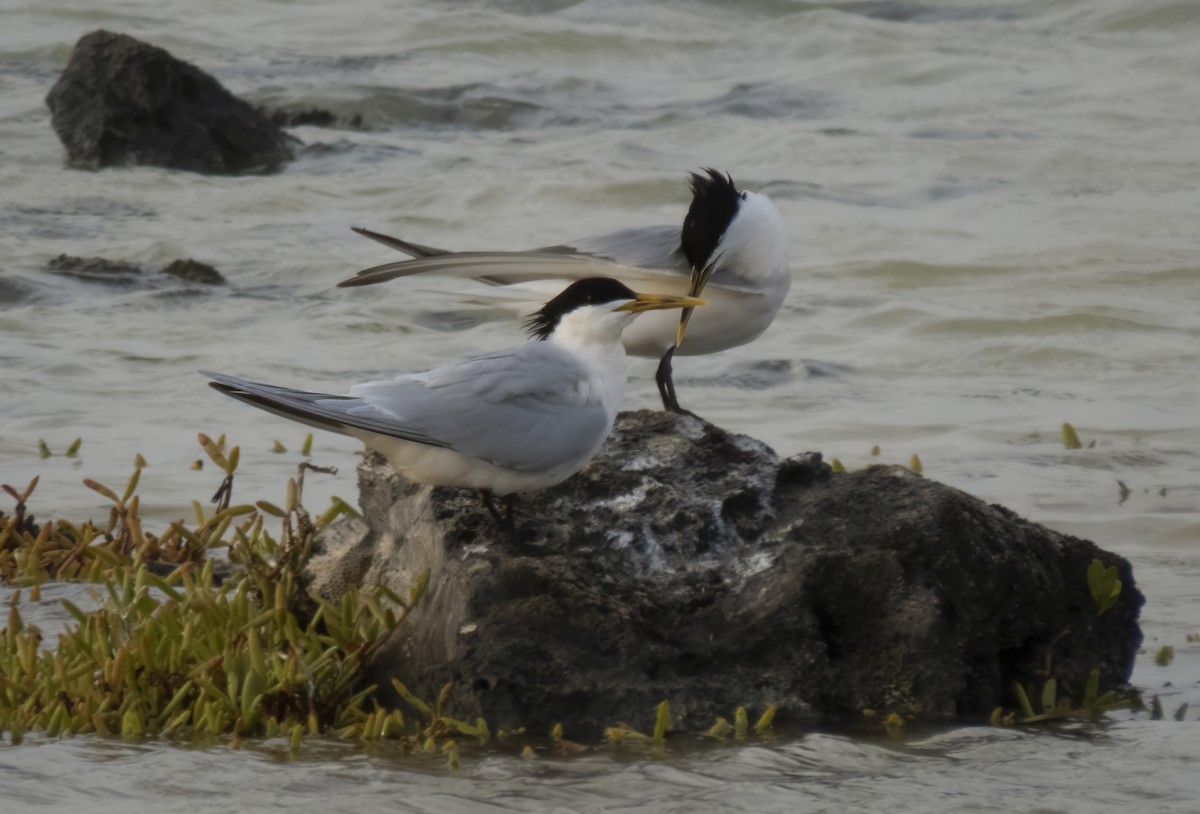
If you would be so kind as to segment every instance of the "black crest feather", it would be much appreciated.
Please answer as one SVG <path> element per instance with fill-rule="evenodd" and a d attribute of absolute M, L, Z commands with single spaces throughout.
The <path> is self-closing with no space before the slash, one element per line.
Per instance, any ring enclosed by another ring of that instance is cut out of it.
<path fill-rule="evenodd" d="M 563 316 L 578 307 L 636 299 L 636 293 L 615 279 L 597 277 L 581 279 L 573 283 L 552 299 L 530 317 L 525 326 L 530 335 L 540 340 L 545 340 L 554 332 Z"/>
<path fill-rule="evenodd" d="M 742 198 L 731 177 L 711 168 L 704 168 L 704 174 L 691 173 L 691 187 L 693 198 L 681 230 L 681 247 L 690 266 L 699 268 L 706 265 L 712 253 L 737 212 Z"/>

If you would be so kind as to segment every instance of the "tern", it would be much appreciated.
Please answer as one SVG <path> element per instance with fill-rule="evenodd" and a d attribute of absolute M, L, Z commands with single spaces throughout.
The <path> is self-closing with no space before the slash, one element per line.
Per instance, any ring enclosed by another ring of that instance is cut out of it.
<path fill-rule="evenodd" d="M 374 284 L 416 274 L 434 272 L 497 285 L 539 289 L 537 283 L 547 280 L 563 281 L 599 275 L 616 278 L 640 290 L 697 297 L 704 291 L 709 304 L 686 332 L 692 310 L 686 308 L 679 319 L 662 313 L 639 321 L 622 337 L 628 354 L 660 359 L 655 379 L 665 408 L 682 413 L 672 379 L 672 356 L 708 354 L 745 344 L 760 336 L 774 320 L 791 284 L 787 230 L 778 210 L 766 195 L 738 189 L 730 176 L 709 168 L 691 175 L 692 201 L 681 227 L 669 225 L 632 228 L 529 251 L 450 251 L 414 243 L 357 227 L 355 231 L 414 258 L 369 268 L 338 284 L 343 287 Z"/>
<path fill-rule="evenodd" d="M 306 392 L 201 370 L 217 391 L 281 416 L 363 440 L 368 448 L 381 452 L 398 473 L 418 483 L 476 489 L 492 517 L 512 533 L 511 501 L 505 500 L 507 518 L 502 522 L 491 497 L 554 486 L 581 469 L 596 454 L 611 431 L 627 380 L 627 364 L 620 334 L 639 314 L 660 309 L 691 308 L 705 303 L 694 297 L 635 292 L 616 279 L 589 278 L 574 282 L 532 315 L 526 327 L 534 340 L 508 349 L 469 355 L 430 370 L 354 385 L 347 395 Z"/>

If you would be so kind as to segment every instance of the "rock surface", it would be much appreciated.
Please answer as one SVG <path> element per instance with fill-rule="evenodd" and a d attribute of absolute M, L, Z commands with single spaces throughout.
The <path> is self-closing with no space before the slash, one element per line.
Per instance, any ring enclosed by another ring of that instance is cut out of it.
<path fill-rule="evenodd" d="M 780 459 L 764 444 L 695 419 L 662 412 L 623 413 L 605 449 L 587 469 L 555 488 L 519 496 L 517 543 L 500 533 L 471 492 L 418 486 L 396 477 L 380 456 L 367 455 L 359 472 L 363 517 L 335 524 L 322 536 L 324 551 L 308 567 L 312 589 L 332 599 L 348 584 L 385 584 L 402 595 L 426 568 L 432 576 L 426 597 L 376 659 L 369 679 L 387 688 L 393 675 L 427 698 L 450 681 L 457 715 L 485 717 L 493 727 L 523 725 L 535 730 L 560 722 L 575 736 L 593 735 L 620 720 L 647 727 L 659 700 L 670 699 L 675 723 L 697 730 L 744 704 L 754 714 L 773 702 L 785 716 L 858 717 L 865 708 L 937 720 L 988 713 L 997 705 L 1013 706 L 1012 681 L 1043 682 L 1047 658 L 1062 690 L 1080 695 L 1088 672 L 1098 665 L 1105 690 L 1127 681 L 1141 636 L 1136 620 L 1142 601 L 1127 561 L 1081 540 L 1054 532 L 899 467 L 879 466 L 851 473 L 832 473 L 815 453 Z M 1116 605 L 1098 617 L 1085 575 L 1093 557 L 1117 566 L 1124 589 Z"/>
<path fill-rule="evenodd" d="M 148 273 L 148 269 L 133 263 L 109 260 L 98 257 L 85 258 L 63 254 L 50 260 L 45 267 L 48 272 L 85 281 L 123 287 L 160 282 Z M 186 283 L 193 283 L 210 286 L 223 285 L 227 282 L 221 273 L 211 266 L 191 259 L 178 259 L 159 270 L 160 275 L 175 278 Z"/>
<path fill-rule="evenodd" d="M 281 127 L 313 126 L 317 127 L 351 129 L 359 129 L 363 127 L 363 120 L 361 114 L 340 115 L 329 110 L 312 107 L 308 108 L 272 108 L 267 112 L 273 123 Z"/>
<path fill-rule="evenodd" d="M 161 269 L 161 273 L 167 275 L 178 278 L 183 281 L 207 285 L 224 285 L 226 281 L 219 271 L 207 264 L 189 258 L 187 259 L 177 259 Z"/>
<path fill-rule="evenodd" d="M 211 76 L 163 50 L 126 35 L 99 30 L 80 38 L 62 75 L 47 96 L 54 128 L 67 150 L 69 164 L 89 169 L 118 165 L 152 165 L 212 174 L 231 174 L 272 171 L 292 158 L 291 139 L 256 108 L 232 95 Z"/>
<path fill-rule="evenodd" d="M 86 258 L 62 254 L 50 260 L 46 266 L 46 270 L 52 273 L 68 277 L 115 286 L 130 286 L 136 284 L 143 276 L 142 268 L 134 264 L 121 261 L 114 261 L 98 257 Z"/>

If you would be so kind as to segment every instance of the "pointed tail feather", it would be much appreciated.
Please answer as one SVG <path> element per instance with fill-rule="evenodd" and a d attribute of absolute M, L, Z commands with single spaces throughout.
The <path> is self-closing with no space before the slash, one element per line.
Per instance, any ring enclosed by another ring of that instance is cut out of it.
<path fill-rule="evenodd" d="M 360 227 L 351 227 L 354 232 L 415 258 L 422 258 L 450 254 L 448 250 L 428 246 L 407 241 Z"/>
<path fill-rule="evenodd" d="M 315 427 L 346 435 L 354 435 L 350 430 L 354 429 L 437 447 L 450 447 L 449 443 L 408 427 L 383 418 L 376 418 L 363 411 L 364 401 L 359 397 L 301 391 L 262 383 L 252 382 L 223 374 L 206 371 L 199 371 L 212 380 L 209 385 L 218 391 L 271 413 Z"/>

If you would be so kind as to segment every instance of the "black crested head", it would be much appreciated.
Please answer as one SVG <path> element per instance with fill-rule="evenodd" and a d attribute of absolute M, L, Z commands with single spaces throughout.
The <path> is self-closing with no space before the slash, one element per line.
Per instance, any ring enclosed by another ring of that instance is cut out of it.
<path fill-rule="evenodd" d="M 739 192 L 728 174 L 723 174 L 712 168 L 704 168 L 706 175 L 691 173 L 692 201 L 681 230 L 681 247 L 690 266 L 700 269 L 707 264 L 720 239 L 737 213 L 743 194 Z"/>
<path fill-rule="evenodd" d="M 530 335 L 540 340 L 547 339 L 556 329 L 563 316 L 579 307 L 631 300 L 636 298 L 636 293 L 616 279 L 597 277 L 581 279 L 573 283 L 531 316 L 525 326 Z"/>

